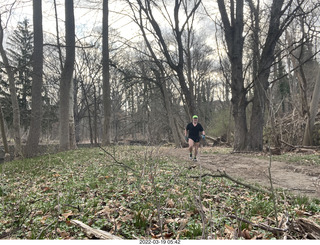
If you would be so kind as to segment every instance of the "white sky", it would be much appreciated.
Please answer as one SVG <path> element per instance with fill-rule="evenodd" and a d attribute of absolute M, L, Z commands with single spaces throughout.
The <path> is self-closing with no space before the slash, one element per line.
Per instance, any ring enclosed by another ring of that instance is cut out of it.
<path fill-rule="evenodd" d="M 77 37 L 80 38 L 89 34 L 94 30 L 99 31 L 101 30 L 102 20 L 102 1 L 97 0 L 93 1 L 78 0 L 74 0 L 76 33 Z M 131 13 L 127 6 L 120 0 L 111 0 L 109 4 L 109 19 L 110 27 L 120 32 L 121 36 L 129 39 L 139 31 L 136 24 L 132 23 L 129 17 L 125 15 L 127 12 Z M 30 24 L 32 24 L 32 17 L 33 13 L 32 8 L 32 0 L 0 0 L 0 12 L 2 16 L 2 23 L 4 26 L 8 19 L 9 13 L 8 11 L 13 2 L 15 2 L 12 13 L 9 18 L 7 31 L 10 33 L 16 28 L 19 21 L 23 21 L 26 17 L 30 20 Z M 56 29 L 53 0 L 42 0 L 43 16 L 43 31 L 46 33 L 56 34 Z M 64 0 L 57 0 L 58 12 L 58 19 L 63 20 L 64 18 Z M 64 32 L 62 31 L 64 27 L 64 23 L 62 21 L 59 23 L 60 35 L 63 36 Z M 99 2 L 97 3 L 89 3 L 91 2 Z M 208 28 L 207 24 L 205 28 Z"/>
<path fill-rule="evenodd" d="M 92 3 L 90 4 L 86 1 L 74 0 L 75 10 L 75 16 L 76 34 L 79 39 L 89 34 L 92 30 L 100 31 L 102 23 L 102 1 L 98 1 L 101 3 Z M 16 1 L 12 0 L 0 0 L 0 11 L 2 19 L 2 25 L 7 26 L 6 31 L 7 34 L 12 32 L 17 26 L 19 21 L 23 21 L 25 18 L 29 19 L 31 25 L 33 20 L 32 0 L 20 0 Z M 117 0 L 110 1 L 109 11 L 110 9 L 109 17 L 110 27 L 116 29 L 124 35 L 133 35 L 137 30 L 135 24 L 131 23 L 130 19 L 122 14 L 126 11 L 124 11 L 124 5 Z M 43 12 L 43 31 L 46 33 L 56 34 L 56 28 L 54 7 L 53 0 L 44 0 L 42 4 Z M 58 12 L 58 19 L 64 20 L 64 0 L 57 0 Z M 64 27 L 64 23 L 61 21 L 59 24 L 60 32 Z M 10 13 L 9 10 L 13 2 L 17 2 Z M 63 31 L 59 34 L 63 37 Z"/>

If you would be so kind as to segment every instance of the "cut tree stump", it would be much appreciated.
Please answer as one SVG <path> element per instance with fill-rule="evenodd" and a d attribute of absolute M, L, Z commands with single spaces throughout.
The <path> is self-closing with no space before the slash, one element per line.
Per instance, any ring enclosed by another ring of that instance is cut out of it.
<path fill-rule="evenodd" d="M 71 220 L 70 223 L 75 225 L 83 229 L 84 233 L 90 238 L 94 238 L 106 240 L 121 240 L 123 239 L 119 237 L 111 234 L 111 233 L 102 230 L 96 229 L 95 229 L 87 225 L 80 221 L 76 220 Z"/>

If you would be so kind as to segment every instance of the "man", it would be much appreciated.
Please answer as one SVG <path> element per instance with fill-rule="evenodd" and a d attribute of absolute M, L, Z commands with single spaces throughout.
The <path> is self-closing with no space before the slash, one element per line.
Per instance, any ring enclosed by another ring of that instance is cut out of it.
<path fill-rule="evenodd" d="M 205 132 L 201 124 L 199 123 L 198 122 L 198 116 L 196 115 L 195 114 L 192 118 L 192 122 L 187 125 L 185 131 L 185 138 L 189 145 L 190 160 L 197 161 L 197 156 L 199 145 L 200 137 L 200 133 L 202 133 L 202 138 L 205 139 Z M 193 148 L 194 146 L 194 158 L 192 158 Z"/>

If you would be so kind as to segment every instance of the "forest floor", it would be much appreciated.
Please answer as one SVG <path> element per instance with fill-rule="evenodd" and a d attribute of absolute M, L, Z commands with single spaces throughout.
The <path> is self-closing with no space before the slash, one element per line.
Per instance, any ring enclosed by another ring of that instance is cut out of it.
<path fill-rule="evenodd" d="M 242 180 L 246 183 L 253 184 L 258 184 L 266 188 L 270 188 L 270 181 L 268 168 L 270 163 L 270 157 L 266 154 L 248 154 L 230 153 L 232 149 L 216 147 L 201 147 L 199 153 L 198 162 L 194 162 L 189 160 L 189 156 L 188 149 L 184 148 L 180 149 L 168 148 L 163 148 L 163 153 L 176 157 L 183 162 L 189 161 L 190 163 L 191 164 L 200 166 L 214 173 L 223 172 L 234 178 Z M 273 186 L 275 188 L 280 188 L 298 195 L 311 197 L 312 198 L 320 198 L 320 154 L 316 153 L 310 159 L 310 155 L 305 160 L 301 154 L 294 153 L 292 154 L 286 154 L 286 156 L 272 156 L 271 161 L 271 174 Z M 293 161 L 294 157 L 296 159 L 299 154 L 299 162 Z"/>
<path fill-rule="evenodd" d="M 231 154 L 231 149 L 223 147 L 207 147 L 201 148 L 197 162 L 189 161 L 188 150 L 162 146 L 143 146 L 119 145 L 100 148 L 80 148 L 75 150 L 25 159 L 16 160 L 0 164 L 0 239 L 88 239 L 101 238 L 102 233 L 126 239 L 292 239 L 320 239 L 320 210 L 319 187 L 320 159 L 318 153 L 310 154 L 286 153 L 280 156 L 272 156 L 271 167 L 271 177 L 275 190 L 270 192 L 269 169 L 270 160 L 267 154 Z M 299 195 L 291 195 L 286 191 L 291 191 Z"/>

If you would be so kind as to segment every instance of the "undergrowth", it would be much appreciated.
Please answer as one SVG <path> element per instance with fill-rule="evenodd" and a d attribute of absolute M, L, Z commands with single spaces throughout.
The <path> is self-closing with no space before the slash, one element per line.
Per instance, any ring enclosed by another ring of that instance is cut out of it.
<path fill-rule="evenodd" d="M 98 148 L 81 149 L 17 161 L 9 162 L 1 165 L 0 206 L 0 238 L 9 239 L 86 239 L 86 234 L 79 228 L 71 224 L 69 220 L 76 219 L 94 228 L 104 230 L 126 239 L 162 238 L 167 239 L 273 239 L 276 235 L 231 218 L 230 215 L 243 218 L 255 223 L 265 223 L 274 227 L 276 219 L 272 199 L 268 194 L 251 191 L 223 178 L 190 178 L 190 176 L 199 176 L 206 172 L 200 167 L 190 167 L 190 163 L 168 157 L 161 154 L 161 149 L 154 147 L 118 146 L 104 148 L 110 155 Z M 291 219 L 297 216 L 300 210 L 314 214 L 319 214 L 319 201 L 301 197 L 295 198 L 278 194 L 278 215 L 288 214 Z"/>

